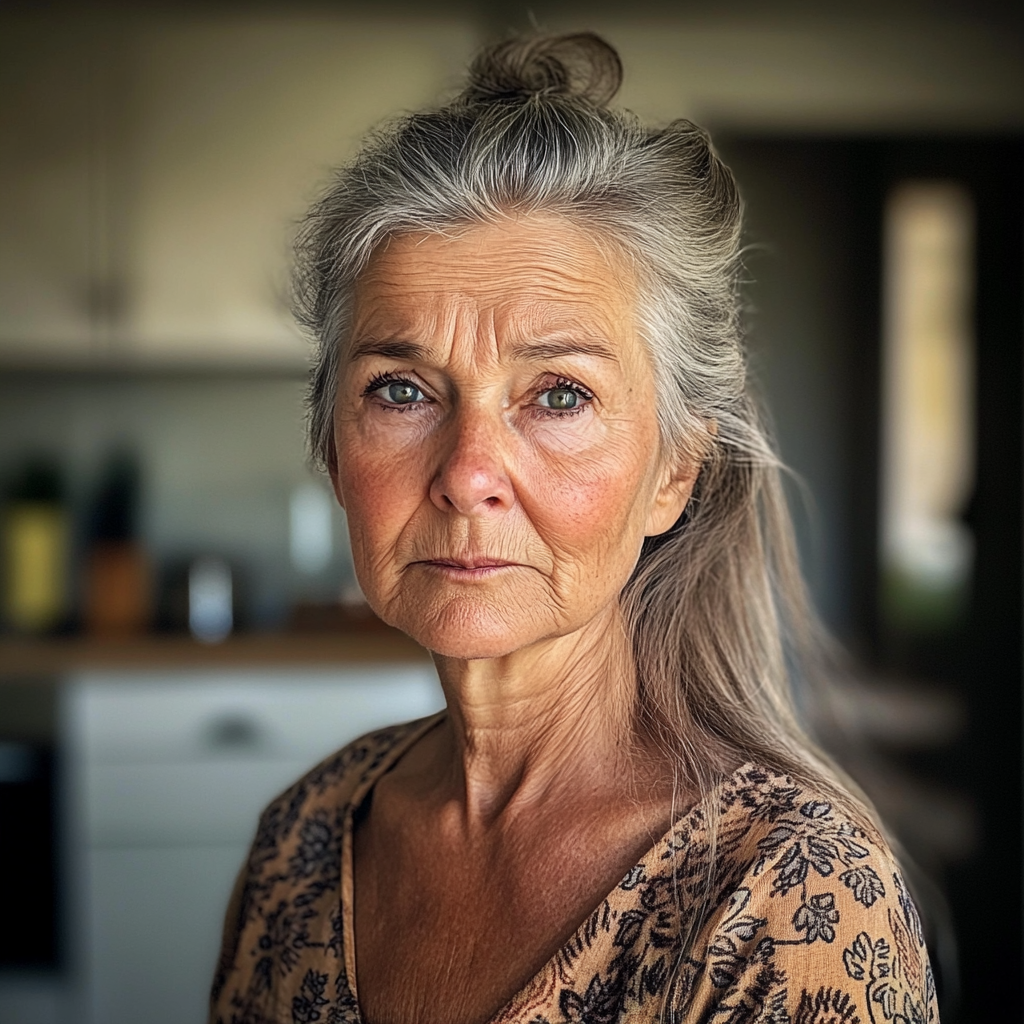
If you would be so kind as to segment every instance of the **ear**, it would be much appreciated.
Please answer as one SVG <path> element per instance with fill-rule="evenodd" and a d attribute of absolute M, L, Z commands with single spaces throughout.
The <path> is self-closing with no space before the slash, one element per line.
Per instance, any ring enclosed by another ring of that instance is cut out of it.
<path fill-rule="evenodd" d="M 329 452 L 327 453 L 326 464 L 327 469 L 335 495 L 340 507 L 344 510 L 345 504 L 340 484 L 337 448 L 333 436 L 329 443 Z"/>
<path fill-rule="evenodd" d="M 648 514 L 645 530 L 645 536 L 657 536 L 669 530 L 680 518 L 689 500 L 700 469 L 700 462 L 680 456 L 666 463 L 662 470 L 660 482 Z"/>

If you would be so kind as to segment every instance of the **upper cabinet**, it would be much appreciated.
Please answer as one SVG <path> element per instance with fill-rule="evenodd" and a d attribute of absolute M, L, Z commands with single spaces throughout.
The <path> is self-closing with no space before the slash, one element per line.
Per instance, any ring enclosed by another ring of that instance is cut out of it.
<path fill-rule="evenodd" d="M 163 13 L 144 13 L 147 5 L 92 5 L 88 16 L 65 3 L 38 15 L 0 10 L 0 367 L 20 362 L 99 365 L 304 365 L 307 348 L 288 314 L 289 246 L 296 224 L 334 165 L 350 157 L 366 131 L 390 115 L 439 101 L 456 90 L 478 43 L 508 28 L 506 7 L 450 3 L 417 16 L 415 4 L 374 19 L 356 16 L 351 5 L 213 4 L 156 5 Z M 621 49 L 627 73 L 621 102 L 656 122 L 684 115 L 710 125 L 777 133 L 1019 131 L 1024 119 L 1024 69 L 1016 36 L 990 24 L 885 16 L 786 15 L 789 4 L 762 6 L 748 18 L 686 14 L 641 19 L 623 2 L 581 22 L 568 7 L 547 29 L 597 28 Z"/>
<path fill-rule="evenodd" d="M 73 33 L 49 32 L 43 20 L 5 21 L 0 39 L 0 356 L 12 352 L 28 354 L 44 349 L 56 356 L 83 355 L 92 343 L 92 314 L 96 224 L 97 156 L 93 149 L 97 132 L 89 94 L 91 62 L 87 53 L 74 47 Z"/>
<path fill-rule="evenodd" d="M 0 186 L 0 362 L 275 365 L 301 367 L 308 345 L 291 322 L 288 307 L 289 247 L 296 224 L 336 164 L 351 156 L 366 131 L 388 116 L 440 100 L 454 88 L 478 40 L 472 24 L 435 18 L 379 20 L 289 15 L 191 17 L 169 17 L 46 25 L 38 18 L 16 21 L 0 43 Z"/>

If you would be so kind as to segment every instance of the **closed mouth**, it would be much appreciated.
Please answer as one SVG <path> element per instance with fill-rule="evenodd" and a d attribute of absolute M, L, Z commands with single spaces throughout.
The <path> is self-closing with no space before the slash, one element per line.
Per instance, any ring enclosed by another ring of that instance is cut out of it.
<path fill-rule="evenodd" d="M 443 558 L 423 560 L 420 564 L 430 565 L 442 568 L 465 571 L 472 571 L 502 568 L 519 564 L 504 560 L 481 557 L 469 559 L 457 559 Z"/>

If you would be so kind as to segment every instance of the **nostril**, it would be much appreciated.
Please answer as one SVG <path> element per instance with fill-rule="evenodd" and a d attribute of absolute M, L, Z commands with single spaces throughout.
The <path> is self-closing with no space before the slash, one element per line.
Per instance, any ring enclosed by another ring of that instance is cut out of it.
<path fill-rule="evenodd" d="M 501 492 L 493 489 L 493 480 L 487 490 L 468 482 L 462 485 L 457 481 L 438 480 L 431 492 L 435 503 L 444 511 L 452 511 L 467 515 L 474 510 L 486 510 L 491 511 L 499 509 L 509 501 Z"/>
<path fill-rule="evenodd" d="M 458 433 L 452 436 L 450 449 L 445 453 L 430 487 L 430 495 L 434 505 L 442 511 L 469 514 L 473 512 L 495 512 L 511 501 L 512 488 L 505 463 L 501 439 L 496 436 L 492 424 L 464 421 Z"/>

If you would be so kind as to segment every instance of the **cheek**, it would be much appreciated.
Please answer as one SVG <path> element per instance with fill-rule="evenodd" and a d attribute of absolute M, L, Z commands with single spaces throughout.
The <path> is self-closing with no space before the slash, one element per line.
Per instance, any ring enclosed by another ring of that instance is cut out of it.
<path fill-rule="evenodd" d="M 593 559 L 599 559 L 609 571 L 620 572 L 622 560 L 632 558 L 641 541 L 646 515 L 645 495 L 648 489 L 648 461 L 651 449 L 634 439 L 609 437 L 604 445 L 540 460 L 524 471 L 520 496 L 530 518 L 552 545 L 581 557 L 588 555 Z"/>
<path fill-rule="evenodd" d="M 660 435 L 654 409 L 654 398 L 643 387 L 627 387 L 624 381 L 619 385 L 623 394 L 617 408 L 560 422 L 540 419 L 527 432 L 529 454 L 521 466 L 524 504 L 534 496 L 534 520 L 572 546 L 617 550 L 605 557 L 632 556 L 632 534 L 636 532 L 637 550 L 646 524 L 652 475 L 652 462 L 660 448 Z"/>
<path fill-rule="evenodd" d="M 423 488 L 422 481 L 411 479 L 417 469 L 416 462 L 399 458 L 382 446 L 361 443 L 359 438 L 339 438 L 338 454 L 339 466 L 339 483 L 344 502 L 353 551 L 357 566 L 378 563 L 381 553 L 391 545 L 419 503 Z"/>
<path fill-rule="evenodd" d="M 335 412 L 334 430 L 342 495 L 347 512 L 351 505 L 379 505 L 382 511 L 408 491 L 421 459 L 416 458 L 430 429 L 421 414 L 397 412 L 370 415 L 365 408 L 360 412 L 355 409 L 356 401 L 351 398 L 347 401 L 340 400 Z M 351 391 L 352 385 L 345 381 L 342 390 Z"/>

